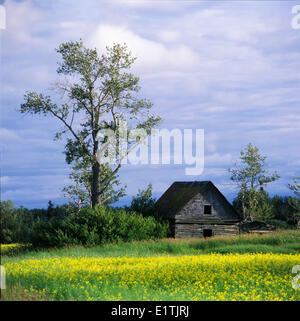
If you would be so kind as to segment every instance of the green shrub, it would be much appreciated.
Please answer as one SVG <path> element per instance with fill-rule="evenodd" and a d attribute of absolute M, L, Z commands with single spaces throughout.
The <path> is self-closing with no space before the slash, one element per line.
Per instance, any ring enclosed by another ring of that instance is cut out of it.
<path fill-rule="evenodd" d="M 53 218 L 36 226 L 31 241 L 34 246 L 39 247 L 59 247 L 69 245 L 82 245 L 89 246 L 99 244 L 109 243 L 122 241 L 126 242 L 136 240 L 158 239 L 159 238 L 167 237 L 169 233 L 169 226 L 167 222 L 157 220 L 153 217 L 144 217 L 140 214 L 133 212 L 127 212 L 122 209 L 115 209 L 108 207 L 98 207 L 93 208 L 85 208 L 80 210 L 77 214 L 64 219 Z"/>
<path fill-rule="evenodd" d="M 152 216 L 157 217 L 157 212 L 156 199 L 152 197 L 152 184 L 149 184 L 146 190 L 138 190 L 138 194 L 132 198 L 132 201 L 130 206 L 129 207 L 125 207 L 126 210 L 131 211 L 142 214 L 145 218 L 146 217 Z"/>
<path fill-rule="evenodd" d="M 294 226 L 289 224 L 285 221 L 276 219 L 271 219 L 267 221 L 267 223 L 277 228 L 282 229 L 291 229 L 295 228 Z"/>

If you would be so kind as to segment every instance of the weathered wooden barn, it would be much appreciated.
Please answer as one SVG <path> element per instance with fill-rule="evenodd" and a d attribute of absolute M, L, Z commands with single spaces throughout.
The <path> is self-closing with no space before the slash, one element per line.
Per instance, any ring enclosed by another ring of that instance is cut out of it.
<path fill-rule="evenodd" d="M 158 200 L 157 203 L 158 214 L 163 217 L 169 220 L 174 237 L 208 237 L 216 235 L 228 235 L 239 234 L 239 223 L 242 219 L 232 206 L 224 196 L 211 181 L 195 181 L 193 182 L 174 182 Z"/>

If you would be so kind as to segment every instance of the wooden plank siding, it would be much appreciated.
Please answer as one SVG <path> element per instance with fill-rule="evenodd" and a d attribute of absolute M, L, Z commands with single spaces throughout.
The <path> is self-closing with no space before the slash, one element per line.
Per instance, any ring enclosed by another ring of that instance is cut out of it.
<path fill-rule="evenodd" d="M 224 235 L 238 235 L 240 230 L 238 224 L 241 220 L 240 216 L 226 199 L 222 193 L 215 187 L 213 183 L 209 181 L 199 182 L 177 182 L 173 183 L 157 202 L 158 208 L 158 213 L 163 217 L 169 220 L 171 226 L 172 236 L 180 238 L 185 237 L 195 237 L 200 238 L 205 236 Z"/>
<path fill-rule="evenodd" d="M 212 236 L 223 235 L 235 235 L 239 234 L 239 227 L 236 225 L 223 225 L 219 224 L 213 225 L 191 224 L 175 224 L 175 236 L 178 238 L 193 237 L 200 238 L 204 237 L 203 232 L 204 229 L 211 229 L 212 231 Z"/>

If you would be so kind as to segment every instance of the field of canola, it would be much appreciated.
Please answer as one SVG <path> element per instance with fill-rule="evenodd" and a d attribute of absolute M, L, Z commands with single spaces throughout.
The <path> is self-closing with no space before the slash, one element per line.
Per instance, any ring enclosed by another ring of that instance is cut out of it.
<path fill-rule="evenodd" d="M 13 254 L 17 254 L 17 253 L 27 249 L 28 248 L 30 248 L 30 245 L 14 243 L 15 244 L 2 244 L 0 245 L 1 255 Z"/>
<path fill-rule="evenodd" d="M 300 264 L 300 255 L 276 254 L 210 254 L 190 256 L 128 257 L 106 258 L 84 257 L 70 258 L 72 257 L 29 259 L 5 264 L 7 282 L 10 286 L 21 285 L 26 291 L 43 295 L 44 294 L 54 300 L 252 300 L 266 300 L 270 301 L 279 300 L 300 301 L 300 290 L 293 289 L 292 284 L 292 267 Z"/>

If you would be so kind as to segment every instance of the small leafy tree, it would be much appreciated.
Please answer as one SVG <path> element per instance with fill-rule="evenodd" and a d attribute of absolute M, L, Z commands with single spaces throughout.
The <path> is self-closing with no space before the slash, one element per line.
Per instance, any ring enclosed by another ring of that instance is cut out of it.
<path fill-rule="evenodd" d="M 136 212 L 141 214 L 146 217 L 149 216 L 155 216 L 156 208 L 156 201 L 152 196 L 152 184 L 149 184 L 146 190 L 140 190 L 139 188 L 137 196 L 133 197 L 131 204 L 128 210 Z"/>
<path fill-rule="evenodd" d="M 0 223 L 1 228 L 0 231 L 0 239 L 1 243 L 11 243 L 15 241 L 16 237 L 16 231 L 18 230 L 19 226 L 19 225 L 16 219 L 16 213 L 14 205 L 12 201 L 2 201 L 4 202 L 0 202 L 0 212 L 1 210 Z"/>
<path fill-rule="evenodd" d="M 240 203 L 241 211 L 245 220 L 249 220 L 253 221 L 257 214 L 253 214 L 257 211 L 257 206 L 261 201 L 262 193 L 260 192 L 267 184 L 276 180 L 280 177 L 278 173 L 270 173 L 264 168 L 266 157 L 259 154 L 258 148 L 250 143 L 249 143 L 245 149 L 240 152 L 240 165 L 236 164 L 234 169 L 228 169 L 231 174 L 231 180 L 237 184 L 239 188 L 239 194 L 238 198 Z"/>
<path fill-rule="evenodd" d="M 97 159 L 97 154 L 101 146 L 106 143 L 105 138 L 99 140 L 98 134 L 100 130 L 112 130 L 117 138 L 125 121 L 131 129 L 144 129 L 148 135 L 160 121 L 160 117 L 151 113 L 152 103 L 145 99 L 139 98 L 138 94 L 140 90 L 139 79 L 129 71 L 136 58 L 130 53 L 125 45 L 116 44 L 111 47 L 107 47 L 106 53 L 100 55 L 96 49 L 86 48 L 81 41 L 70 41 L 61 44 L 57 50 L 62 59 L 59 63 L 57 72 L 63 79 L 54 86 L 61 97 L 52 97 L 42 93 L 26 92 L 20 112 L 26 114 L 39 114 L 54 117 L 63 127 L 54 137 L 59 139 L 66 134 L 65 156 L 68 164 L 75 164 L 75 173 L 71 174 L 71 178 L 75 181 L 75 187 L 64 191 L 71 195 L 76 194 L 80 202 L 87 201 L 86 193 L 88 193 L 92 207 L 98 204 L 103 204 L 107 198 L 107 193 L 117 181 L 117 174 L 121 167 L 123 159 L 143 140 L 134 140 L 127 135 L 127 150 L 115 154 L 115 163 L 110 171 L 106 162 Z M 85 184 L 89 184 L 88 188 L 82 189 Z M 112 150 L 108 148 L 108 153 Z"/>

